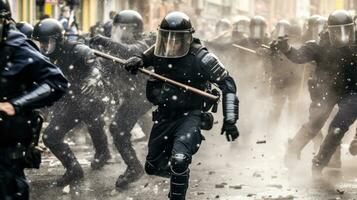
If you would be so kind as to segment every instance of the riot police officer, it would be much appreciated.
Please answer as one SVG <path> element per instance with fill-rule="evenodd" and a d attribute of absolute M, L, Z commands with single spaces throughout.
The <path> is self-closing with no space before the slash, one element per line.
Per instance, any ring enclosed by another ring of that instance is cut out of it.
<path fill-rule="evenodd" d="M 152 106 L 146 99 L 144 94 L 145 90 L 146 77 L 142 75 L 128 78 L 129 73 L 125 73 L 117 66 L 110 62 L 103 62 L 107 73 L 111 79 L 115 79 L 116 83 L 110 86 L 115 96 L 119 91 L 122 101 L 119 108 L 115 112 L 115 116 L 110 126 L 110 131 L 113 137 L 113 140 L 116 147 L 127 167 L 123 175 L 120 175 L 115 186 L 119 189 L 125 188 L 130 183 L 139 179 L 145 173 L 136 153 L 131 141 L 131 131 L 139 120 L 143 121 L 146 126 L 141 126 L 146 135 L 149 130 L 148 126 L 153 123 L 144 122 L 147 118 L 146 114 L 150 110 Z M 142 16 L 137 12 L 133 10 L 123 10 L 114 16 L 111 38 L 107 38 L 102 36 L 98 36 L 91 39 L 90 43 L 91 47 L 98 49 L 112 55 L 125 59 L 127 59 L 135 55 L 139 55 L 152 45 L 153 41 L 145 36 L 143 30 L 143 23 Z"/>
<path fill-rule="evenodd" d="M 25 200 L 29 199 L 29 187 L 26 180 L 24 172 L 24 168 L 38 168 L 41 161 L 41 155 L 36 146 L 38 142 L 39 133 L 41 129 L 41 116 L 34 110 L 36 109 L 51 105 L 63 95 L 68 87 L 68 83 L 61 71 L 39 52 L 35 44 L 29 40 L 15 28 L 15 24 L 11 18 L 10 4 L 4 0 L 0 2 L 0 47 L 0 59 L 1 63 L 0 70 L 0 131 L 1 135 L 0 148 L 0 199 L 17 199 Z"/>
<path fill-rule="evenodd" d="M 26 22 L 19 22 L 17 23 L 16 24 L 16 28 L 28 38 L 30 39 L 32 37 L 33 27 L 32 25 Z"/>
<path fill-rule="evenodd" d="M 204 109 L 205 99 L 184 89 L 180 89 L 165 82 L 156 80 L 148 79 L 146 94 L 149 101 L 159 108 L 153 112 L 154 125 L 152 129 L 148 145 L 148 154 L 146 158 L 145 169 L 148 174 L 162 176 L 171 177 L 170 184 L 170 191 L 169 196 L 171 200 L 184 200 L 185 198 L 189 180 L 189 164 L 191 163 L 192 157 L 198 150 L 202 141 L 201 128 L 201 116 Z M 207 89 L 208 83 L 216 83 L 222 91 L 224 121 L 222 129 L 222 134 L 226 134 L 228 140 L 233 141 L 237 138 L 239 134 L 235 124 L 238 118 L 238 100 L 236 96 L 236 87 L 233 79 L 214 55 L 208 52 L 206 48 L 201 45 L 200 40 L 192 36 L 194 29 L 191 24 L 189 17 L 185 14 L 180 12 L 171 12 L 162 21 L 158 29 L 156 44 L 138 57 L 134 57 L 128 60 L 125 67 L 134 73 L 141 67 L 146 67 L 153 66 L 156 73 L 197 88 L 203 90 Z"/>
<path fill-rule="evenodd" d="M 273 106 L 269 114 L 269 131 L 272 132 L 272 130 L 277 124 L 283 109 L 285 102 L 288 102 L 289 114 L 291 117 L 297 111 L 296 108 L 299 92 L 298 93 L 301 80 L 302 71 L 300 67 L 293 63 L 282 54 L 281 52 L 273 50 L 270 56 L 271 64 L 272 62 L 271 81 L 271 93 L 273 101 Z M 291 24 L 286 20 L 279 20 L 277 23 L 273 32 L 272 37 L 277 38 L 281 37 L 292 36 L 291 39 L 295 41 L 299 39 L 294 37 L 294 33 Z"/>
<path fill-rule="evenodd" d="M 310 40 L 317 39 L 312 36 L 314 35 L 316 38 L 316 35 L 313 34 L 314 28 L 317 20 L 321 18 L 323 16 L 317 15 L 313 15 L 309 17 L 306 22 L 304 28 L 305 28 L 304 32 L 302 36 L 302 41 L 305 42 Z"/>
<path fill-rule="evenodd" d="M 92 139 L 95 150 L 96 151 L 91 166 L 94 169 L 100 169 L 110 157 L 106 135 L 103 128 L 105 124 L 102 117 L 105 107 L 98 92 L 102 88 L 101 74 L 101 70 L 96 58 L 90 48 L 77 42 L 69 41 L 64 40 L 64 30 L 61 24 L 55 19 L 44 19 L 35 25 L 33 35 L 34 40 L 39 41 L 42 53 L 49 57 L 51 61 L 60 67 L 68 78 L 70 82 L 70 92 L 56 105 L 52 111 L 53 117 L 44 133 L 43 140 L 45 144 L 51 151 L 61 162 L 66 169 L 66 173 L 60 179 L 56 181 L 57 186 L 64 186 L 75 182 L 83 177 L 83 170 L 75 157 L 68 144 L 63 141 L 65 137 L 74 127 L 82 122 L 86 124 L 89 133 Z"/>
<path fill-rule="evenodd" d="M 232 25 L 232 41 L 239 41 L 243 39 L 248 37 L 249 35 L 250 30 L 249 29 L 250 21 L 249 17 L 243 16 L 238 16 L 234 18 Z"/>
<path fill-rule="evenodd" d="M 340 61 L 343 57 L 343 53 L 340 48 L 331 45 L 331 36 L 329 32 L 321 32 L 320 37 L 317 41 L 313 40 L 307 42 L 298 49 L 296 49 L 288 44 L 287 39 L 280 38 L 271 48 L 278 48 L 292 61 L 296 63 L 316 62 L 316 68 L 314 72 L 314 76 L 308 82 L 309 86 L 310 96 L 312 101 L 309 110 L 309 121 L 303 125 L 293 139 L 289 141 L 286 157 L 285 158 L 288 166 L 291 166 L 300 156 L 302 149 L 318 134 L 330 115 L 334 107 L 340 100 L 340 88 L 342 88 L 340 81 L 330 81 L 333 80 L 340 80 L 339 74 L 341 73 L 339 65 Z M 341 163 L 339 156 L 340 153 L 339 148 L 336 154 L 336 161 L 332 167 L 340 167 Z"/>
<path fill-rule="evenodd" d="M 336 79 L 333 79 L 334 85 L 338 91 L 339 96 L 338 107 L 339 108 L 337 113 L 331 122 L 328 129 L 328 133 L 320 147 L 319 151 L 313 160 L 312 171 L 314 176 L 320 176 L 323 169 L 326 167 L 332 156 L 339 146 L 344 135 L 355 121 L 357 117 L 357 64 L 355 58 L 357 51 L 357 47 L 355 37 L 355 23 L 349 12 L 345 10 L 337 10 L 330 14 L 328 18 L 328 32 L 331 46 L 339 50 L 340 56 L 338 66 L 340 71 L 336 75 Z"/>

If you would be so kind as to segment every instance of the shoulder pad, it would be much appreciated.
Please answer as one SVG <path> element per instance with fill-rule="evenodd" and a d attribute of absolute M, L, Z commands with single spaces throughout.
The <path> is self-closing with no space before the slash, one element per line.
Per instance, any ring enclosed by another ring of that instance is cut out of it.
<path fill-rule="evenodd" d="M 206 74 L 210 81 L 217 82 L 218 82 L 226 77 L 227 77 L 228 73 L 221 62 L 218 59 L 214 54 L 209 52 L 206 50 L 202 50 L 197 56 L 197 57 L 199 60 L 199 62 L 204 74 Z"/>

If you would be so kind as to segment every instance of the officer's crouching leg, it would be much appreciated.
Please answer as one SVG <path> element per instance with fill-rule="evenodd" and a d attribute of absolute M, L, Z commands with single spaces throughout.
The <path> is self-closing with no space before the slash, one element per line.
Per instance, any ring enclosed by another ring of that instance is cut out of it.
<path fill-rule="evenodd" d="M 58 186 L 61 187 L 69 184 L 74 183 L 78 180 L 82 179 L 84 177 L 84 173 L 81 167 L 74 154 L 71 150 L 68 144 L 64 143 L 64 138 L 68 130 L 57 131 L 55 126 L 50 124 L 48 128 L 45 131 L 43 137 L 43 142 L 50 150 L 61 162 L 66 169 L 66 173 L 59 179 L 54 183 Z"/>
<path fill-rule="evenodd" d="M 184 154 L 178 153 L 174 153 L 171 158 L 171 170 L 170 191 L 170 195 L 169 193 L 170 200 L 185 200 L 186 194 L 187 188 L 188 190 L 189 180 L 189 169 L 188 167 L 191 161 L 190 157 Z"/>

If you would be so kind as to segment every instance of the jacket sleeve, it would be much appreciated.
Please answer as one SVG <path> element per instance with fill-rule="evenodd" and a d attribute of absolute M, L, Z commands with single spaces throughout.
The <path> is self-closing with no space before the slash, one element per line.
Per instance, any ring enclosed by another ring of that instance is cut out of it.
<path fill-rule="evenodd" d="M 225 123 L 235 124 L 239 117 L 239 101 L 237 95 L 236 96 L 237 91 L 235 82 L 233 78 L 229 75 L 228 71 L 224 68 L 223 64 L 219 61 L 215 55 L 205 50 L 201 50 L 197 56 L 198 62 L 201 69 L 203 75 L 211 82 L 217 84 L 222 92 L 223 100 L 222 102 L 223 106 L 223 114 Z"/>
<path fill-rule="evenodd" d="M 51 105 L 61 97 L 64 95 L 68 87 L 68 82 L 59 68 L 49 62 L 48 59 L 33 50 L 25 52 L 25 54 L 19 54 L 15 55 L 14 59 L 24 59 L 23 55 L 27 55 L 28 59 L 27 64 L 23 67 L 22 73 L 26 78 L 28 82 L 32 83 L 33 87 L 30 88 L 21 95 L 12 99 L 10 99 L 10 103 L 14 105 L 14 106 L 17 111 L 23 109 L 34 109 L 43 107 Z"/>
<path fill-rule="evenodd" d="M 298 49 L 293 47 L 287 52 L 284 53 L 288 59 L 295 63 L 300 64 L 310 62 L 316 59 L 316 54 L 317 44 L 313 41 L 309 41 L 307 42 L 299 48 Z"/>

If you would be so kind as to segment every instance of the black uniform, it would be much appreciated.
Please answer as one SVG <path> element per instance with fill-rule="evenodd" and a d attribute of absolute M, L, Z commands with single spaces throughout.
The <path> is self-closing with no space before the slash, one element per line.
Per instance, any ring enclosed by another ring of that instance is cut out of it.
<path fill-rule="evenodd" d="M 201 128 L 201 115 L 203 111 L 204 99 L 187 91 L 157 80 L 148 80 L 146 93 L 148 100 L 159 107 L 153 114 L 154 125 L 150 134 L 148 155 L 147 155 L 145 167 L 146 172 L 151 175 L 169 176 L 168 163 L 171 160 L 171 191 L 170 195 L 171 199 L 184 199 L 188 183 L 189 170 L 188 166 L 191 162 L 192 157 L 198 150 L 202 141 Z M 203 90 L 207 89 L 208 82 L 217 83 L 222 91 L 225 116 L 225 120 L 231 120 L 234 125 L 238 117 L 238 102 L 235 96 L 236 88 L 234 81 L 213 54 L 209 53 L 201 44 L 199 40 L 195 39 L 191 46 L 187 55 L 181 58 L 169 59 L 161 58 L 153 55 L 154 48 L 149 49 L 143 56 L 143 62 L 144 66 L 153 66 L 156 73 L 197 88 Z"/>
<path fill-rule="evenodd" d="M 146 126 L 142 126 L 144 133 L 148 134 L 149 129 L 148 125 L 152 126 L 152 122 L 145 122 L 145 115 L 153 106 L 146 100 L 145 93 L 145 87 L 147 79 L 146 76 L 139 74 L 136 76 L 130 76 L 129 72 L 123 71 L 122 67 L 109 61 L 103 60 L 103 66 L 106 66 L 105 70 L 106 77 L 110 77 L 111 85 L 109 87 L 116 97 L 119 92 L 121 99 L 120 106 L 115 112 L 115 115 L 109 129 L 113 137 L 113 140 L 116 147 L 121 156 L 128 167 L 123 177 L 121 176 L 122 179 L 130 174 L 135 174 L 140 177 L 143 172 L 143 168 L 136 154 L 131 141 L 131 131 L 137 122 L 141 119 Z M 102 51 L 109 54 L 123 59 L 127 59 L 135 55 L 139 55 L 147 49 L 149 48 L 151 41 L 140 40 L 130 43 L 121 43 L 115 42 L 108 38 L 102 36 L 98 36 L 91 39 L 91 47 Z M 114 84 L 111 80 L 115 80 Z"/>
<path fill-rule="evenodd" d="M 319 44 L 313 41 L 310 41 L 301 46 L 299 49 L 291 48 L 292 49 L 284 54 L 292 61 L 300 64 L 313 61 L 316 61 L 316 68 L 314 72 L 314 76 L 308 82 L 311 101 L 309 112 L 309 121 L 303 125 L 293 139 L 289 142 L 287 160 L 299 158 L 302 150 L 313 138 L 317 136 L 327 120 L 334 107 L 337 103 L 339 99 L 339 95 L 336 93 L 338 86 L 331 80 L 338 79 L 338 72 L 339 70 L 337 64 L 340 54 L 338 50 L 330 46 L 325 37 L 323 42 Z"/>
<path fill-rule="evenodd" d="M 355 121 L 357 117 L 357 65 L 356 61 L 357 55 L 357 46 L 352 46 L 350 47 L 346 47 L 339 49 L 342 55 L 339 60 L 338 64 L 339 70 L 338 75 L 340 76 L 336 79 L 334 79 L 333 83 L 338 86 L 337 91 L 339 95 L 338 108 L 339 108 L 337 113 L 331 122 L 328 129 L 328 133 L 323 142 L 318 153 L 313 160 L 313 172 L 316 172 L 320 173 L 323 168 L 327 165 L 336 149 L 340 146 L 342 138 L 349 128 Z"/>
<path fill-rule="evenodd" d="M 38 138 L 41 127 L 41 119 L 35 109 L 50 105 L 64 94 L 67 88 L 68 83 L 60 70 L 49 62 L 48 59 L 39 53 L 37 47 L 30 41 L 26 39 L 24 35 L 17 31 L 12 24 L 7 34 L 7 39 L 0 44 L 0 58 L 1 62 L 0 71 L 0 101 L 5 102 L 9 102 L 16 108 L 16 115 L 10 117 L 0 112 L 0 132 L 2 136 L 0 143 L 0 199 L 28 199 L 28 185 L 25 179 L 24 168 L 32 167 L 39 167 L 40 159 L 38 152 L 36 154 L 30 147 L 36 138 Z M 24 152 L 28 153 L 24 156 Z M 30 157 L 31 155 L 36 157 Z"/>
<path fill-rule="evenodd" d="M 272 121 L 270 123 L 271 128 L 275 127 L 277 124 L 283 109 L 285 102 L 288 102 L 289 113 L 292 117 L 294 114 L 294 110 L 296 113 L 296 106 L 299 95 L 300 84 L 301 80 L 301 69 L 294 63 L 289 60 L 280 52 L 273 52 L 270 58 L 272 63 L 271 80 L 271 93 L 273 101 L 273 107 L 270 112 L 269 117 Z"/>
<path fill-rule="evenodd" d="M 69 90 L 69 94 L 64 97 L 61 102 L 57 103 L 53 110 L 53 116 L 47 129 L 45 130 L 43 139 L 45 144 L 51 151 L 62 163 L 69 174 L 73 170 L 77 170 L 78 177 L 83 176 L 80 166 L 69 146 L 64 141 L 65 136 L 77 125 L 83 122 L 87 125 L 88 131 L 92 139 L 94 148 L 96 152 L 92 164 L 92 168 L 97 169 L 96 162 L 103 159 L 106 160 L 110 157 L 108 146 L 107 137 L 103 129 L 105 125 L 102 115 L 105 110 L 105 106 L 101 99 L 101 97 L 98 93 L 100 81 L 100 67 L 96 58 L 90 49 L 85 45 L 69 41 L 63 43 L 56 53 L 50 55 L 51 60 L 62 69 L 64 73 L 68 78 L 71 84 Z M 97 83 L 95 91 L 84 92 L 83 89 L 89 82 Z"/>
<path fill-rule="evenodd" d="M 144 173 L 143 167 L 137 157 L 131 141 L 131 131 L 140 118 L 142 130 L 147 134 L 152 124 L 151 120 L 146 120 L 148 115 L 145 115 L 152 107 L 145 97 L 145 85 L 147 78 L 142 75 L 132 77 L 118 65 L 114 64 L 110 61 L 105 60 L 103 64 L 110 83 L 110 88 L 115 98 L 120 94 L 120 99 L 114 100 L 117 102 L 121 100 L 120 107 L 116 109 L 114 118 L 110 125 L 109 129 L 113 137 L 114 143 L 125 163 L 127 168 L 123 175 L 119 176 L 116 182 L 116 187 L 120 189 L 124 188 L 130 183 L 140 178 Z M 111 38 L 100 36 L 91 39 L 91 46 L 105 52 L 123 59 L 128 59 L 133 56 L 141 54 L 153 44 L 152 38 L 145 36 L 143 32 L 143 21 L 141 16 L 138 12 L 131 10 L 123 10 L 115 15 L 112 24 L 112 33 Z"/>
<path fill-rule="evenodd" d="M 202 112 L 209 110 L 209 104 L 212 104 L 212 100 L 208 101 L 203 97 L 193 93 L 183 88 L 176 87 L 167 83 L 166 81 L 161 81 L 149 79 L 147 83 L 146 95 L 149 101 L 159 108 L 153 112 L 154 125 L 151 132 L 148 147 L 149 147 L 145 167 L 146 172 L 151 175 L 167 176 L 171 175 L 170 190 L 169 196 L 171 200 L 185 200 L 189 177 L 189 165 L 193 156 L 198 150 L 202 141 L 201 128 L 201 123 L 207 121 L 202 119 Z M 179 12 L 170 12 L 162 21 L 158 30 L 156 45 L 146 51 L 139 57 L 134 57 L 128 60 L 125 66 L 126 69 L 135 72 L 141 67 L 147 67 L 152 66 L 157 74 L 162 75 L 166 77 L 202 90 L 206 90 L 210 88 L 210 83 L 216 83 L 222 91 L 223 95 L 223 101 L 224 123 L 222 129 L 222 134 L 226 134 L 227 140 L 232 141 L 236 139 L 239 135 L 236 125 L 235 125 L 238 118 L 238 99 L 236 96 L 236 88 L 235 83 L 223 66 L 213 54 L 208 52 L 201 44 L 199 39 L 194 39 L 192 35 L 194 31 L 189 18 L 186 14 Z"/>

